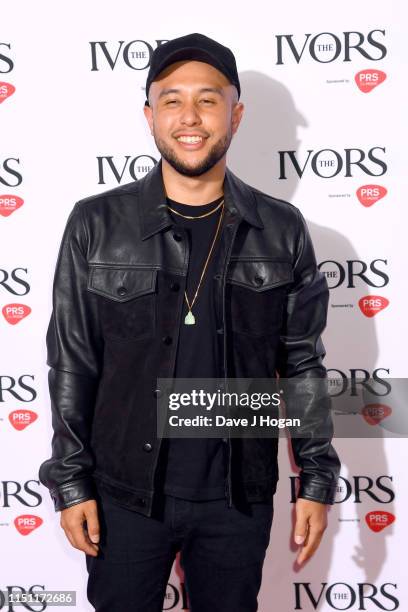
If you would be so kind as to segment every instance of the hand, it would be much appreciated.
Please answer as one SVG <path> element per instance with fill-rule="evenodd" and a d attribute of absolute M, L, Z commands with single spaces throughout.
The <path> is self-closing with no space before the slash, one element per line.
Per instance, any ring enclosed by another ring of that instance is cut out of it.
<path fill-rule="evenodd" d="M 60 524 L 72 546 L 82 551 L 91 556 L 97 557 L 99 548 L 98 544 L 99 540 L 99 524 L 97 506 L 96 500 L 89 500 L 74 505 L 61 511 L 61 517 Z M 86 529 L 84 527 L 85 520 L 87 524 Z"/>
<path fill-rule="evenodd" d="M 327 504 L 302 498 L 298 498 L 296 502 L 296 521 L 294 533 L 295 544 L 303 545 L 296 560 L 299 565 L 312 556 L 318 547 L 322 538 L 323 534 L 327 527 Z"/>

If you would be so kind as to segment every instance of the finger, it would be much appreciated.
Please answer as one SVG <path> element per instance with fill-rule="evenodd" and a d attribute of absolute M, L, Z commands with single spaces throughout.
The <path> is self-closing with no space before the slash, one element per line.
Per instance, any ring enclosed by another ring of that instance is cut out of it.
<path fill-rule="evenodd" d="M 98 553 L 98 545 L 91 542 L 85 533 L 84 526 L 85 514 L 71 516 L 67 515 L 61 518 L 61 525 L 67 535 L 68 538 L 73 547 L 84 552 L 89 555 L 96 556 Z"/>
<path fill-rule="evenodd" d="M 294 531 L 294 540 L 297 545 L 304 544 L 308 531 L 308 518 L 309 518 L 308 514 L 303 511 L 297 505 L 296 512 L 296 521 Z"/>
<path fill-rule="evenodd" d="M 75 536 L 68 530 L 70 529 L 64 529 L 65 534 L 72 547 L 80 550 L 84 550 L 76 543 Z M 97 556 L 97 551 L 96 552 L 91 550 L 91 543 L 88 550 L 90 551 L 83 551 L 92 556 Z M 96 548 L 97 549 L 97 545 Z"/>
<path fill-rule="evenodd" d="M 100 531 L 98 515 L 96 504 L 94 507 L 90 508 L 85 511 L 86 523 L 86 527 L 87 535 L 91 543 L 98 544 L 100 539 Z"/>
<path fill-rule="evenodd" d="M 70 532 L 74 543 L 74 547 L 84 552 L 89 555 L 93 556 L 97 556 L 98 550 L 98 544 L 91 543 L 84 530 L 83 522 L 74 524 L 70 528 Z"/>
<path fill-rule="evenodd" d="M 310 529 L 307 540 L 306 544 L 302 547 L 300 552 L 297 558 L 297 563 L 301 564 L 311 557 L 317 549 L 321 541 L 325 529 Z"/>

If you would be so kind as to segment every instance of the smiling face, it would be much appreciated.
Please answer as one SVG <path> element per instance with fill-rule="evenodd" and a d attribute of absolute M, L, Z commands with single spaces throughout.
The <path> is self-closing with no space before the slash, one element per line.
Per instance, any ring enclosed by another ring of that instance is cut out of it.
<path fill-rule="evenodd" d="M 225 163 L 225 157 L 233 136 L 238 128 L 243 112 L 243 104 L 238 101 L 237 90 L 220 71 L 211 65 L 200 61 L 181 61 L 172 64 L 160 73 L 159 78 L 151 83 L 149 94 L 149 107 L 144 106 L 144 112 L 157 147 L 163 158 L 178 172 L 186 176 L 200 176 L 207 172 L 217 164 Z"/>

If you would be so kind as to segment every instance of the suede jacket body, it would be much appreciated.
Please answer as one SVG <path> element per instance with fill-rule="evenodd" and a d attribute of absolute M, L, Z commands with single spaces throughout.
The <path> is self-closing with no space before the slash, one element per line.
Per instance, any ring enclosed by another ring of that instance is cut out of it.
<path fill-rule="evenodd" d="M 69 216 L 58 255 L 53 286 L 53 306 L 46 339 L 53 432 L 51 457 L 40 465 L 39 479 L 49 490 L 57 511 L 95 497 L 96 483 L 123 505 L 150 516 L 161 440 L 156 424 L 157 378 L 173 377 L 190 250 L 183 228 L 176 226 L 167 210 L 161 160 L 144 178 L 77 202 Z M 318 269 L 307 225 L 298 208 L 247 185 L 227 168 L 224 183 L 225 211 L 215 273 L 212 278 L 220 358 L 220 378 L 285 378 L 303 381 L 328 378 L 322 361 L 326 353 L 320 336 L 326 325 L 329 290 L 324 276 Z M 278 482 L 278 438 L 228 438 L 223 438 L 228 450 L 226 494 L 230 506 L 238 493 L 249 502 L 272 500 Z M 297 496 L 333 505 L 340 463 L 330 435 L 323 437 L 303 437 L 291 439 L 294 460 L 300 469 Z M 304 415 L 314 411 L 315 400 L 311 385 L 301 402 Z"/>

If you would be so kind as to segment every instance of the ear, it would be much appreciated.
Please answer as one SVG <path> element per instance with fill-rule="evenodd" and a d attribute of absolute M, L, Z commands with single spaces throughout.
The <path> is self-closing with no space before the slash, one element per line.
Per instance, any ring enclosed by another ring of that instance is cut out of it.
<path fill-rule="evenodd" d="M 146 104 L 143 108 L 143 110 L 144 114 L 149 126 L 150 132 L 152 135 L 153 133 L 153 112 L 151 107 L 147 105 Z"/>
<path fill-rule="evenodd" d="M 244 104 L 241 102 L 237 102 L 234 106 L 232 110 L 232 134 L 234 135 L 237 131 L 243 115 L 244 109 Z"/>

